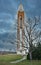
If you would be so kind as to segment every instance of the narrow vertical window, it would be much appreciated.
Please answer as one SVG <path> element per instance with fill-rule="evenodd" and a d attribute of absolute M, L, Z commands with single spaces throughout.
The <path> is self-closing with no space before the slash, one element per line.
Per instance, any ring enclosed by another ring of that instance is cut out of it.
<path fill-rule="evenodd" d="M 22 28 L 22 16 L 20 16 L 20 28 Z"/>

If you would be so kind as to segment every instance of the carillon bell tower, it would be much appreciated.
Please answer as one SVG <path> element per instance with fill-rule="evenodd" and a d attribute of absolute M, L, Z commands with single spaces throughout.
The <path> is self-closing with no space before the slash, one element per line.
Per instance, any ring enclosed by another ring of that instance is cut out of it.
<path fill-rule="evenodd" d="M 18 18 L 17 25 L 17 42 L 18 40 L 17 45 L 17 54 L 23 54 L 21 53 L 25 54 L 24 47 L 24 11 L 23 6 L 24 5 L 20 4 L 18 9 L 17 20 Z"/>

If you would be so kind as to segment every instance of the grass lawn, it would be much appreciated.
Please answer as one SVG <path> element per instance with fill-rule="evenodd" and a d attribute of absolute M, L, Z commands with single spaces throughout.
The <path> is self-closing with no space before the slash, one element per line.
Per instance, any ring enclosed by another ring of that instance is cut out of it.
<path fill-rule="evenodd" d="M 0 62 L 8 62 L 18 60 L 22 58 L 22 56 L 21 55 L 9 54 L 7 55 L 0 55 Z"/>
<path fill-rule="evenodd" d="M 41 61 L 36 60 L 28 61 L 30 60 L 25 60 L 21 62 L 14 64 L 13 62 L 13 64 L 9 62 L 21 59 L 23 57 L 20 55 L 0 55 L 0 65 L 41 65 Z"/>

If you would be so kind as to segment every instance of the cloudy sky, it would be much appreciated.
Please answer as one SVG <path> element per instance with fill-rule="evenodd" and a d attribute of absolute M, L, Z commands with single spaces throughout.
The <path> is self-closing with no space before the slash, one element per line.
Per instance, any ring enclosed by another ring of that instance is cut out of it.
<path fill-rule="evenodd" d="M 14 39 L 15 37 L 16 33 L 15 35 L 16 29 L 15 28 L 16 20 L 16 16 L 18 8 L 18 7 L 20 3 L 22 1 L 23 6 L 24 8 L 24 10 L 28 17 L 41 16 L 41 0 L 23 0 L 19 1 L 21 0 L 0 0 L 0 49 L 4 48 L 4 49 L 8 48 L 6 49 L 14 49 L 15 51 L 15 44 L 14 46 L 8 42 L 8 43 L 5 41 L 3 40 L 7 40 L 9 37 L 10 34 L 12 37 L 11 33 L 15 34 L 14 35 Z"/>

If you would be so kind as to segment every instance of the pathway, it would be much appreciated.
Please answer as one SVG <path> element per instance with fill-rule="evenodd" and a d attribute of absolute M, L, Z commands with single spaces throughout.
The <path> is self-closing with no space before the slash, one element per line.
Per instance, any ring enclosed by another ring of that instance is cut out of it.
<path fill-rule="evenodd" d="M 11 63 L 17 63 L 22 61 L 26 59 L 26 57 L 25 55 L 22 59 L 10 62 Z"/>

